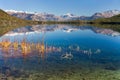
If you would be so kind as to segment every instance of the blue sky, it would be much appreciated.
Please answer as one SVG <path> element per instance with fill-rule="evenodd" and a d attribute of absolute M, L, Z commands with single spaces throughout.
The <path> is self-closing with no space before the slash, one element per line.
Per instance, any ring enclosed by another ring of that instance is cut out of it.
<path fill-rule="evenodd" d="M 95 13 L 96 12 L 100 12 L 108 10 L 113 10 L 115 9 L 120 10 L 120 0 L 0 0 L 0 8 L 6 10 L 12 9 L 17 10 L 27 11 L 34 12 L 43 12 L 52 13 L 58 15 L 69 13 L 72 13 L 78 15 L 91 15 Z"/>

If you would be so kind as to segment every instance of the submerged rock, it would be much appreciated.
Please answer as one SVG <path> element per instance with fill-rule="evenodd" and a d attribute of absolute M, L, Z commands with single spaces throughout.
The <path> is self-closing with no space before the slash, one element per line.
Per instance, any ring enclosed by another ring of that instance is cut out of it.
<path fill-rule="evenodd" d="M 67 54 L 63 54 L 61 57 L 61 59 L 72 59 L 73 57 L 74 56 L 70 53 L 65 53 Z"/>
<path fill-rule="evenodd" d="M 99 49 L 98 48 L 95 52 L 96 54 L 101 53 L 101 50 Z"/>
<path fill-rule="evenodd" d="M 3 74 L 9 76 L 11 71 L 11 68 L 6 66 L 2 66 L 2 71 L 1 69 L 2 73 Z"/>
<path fill-rule="evenodd" d="M 0 73 L 0 80 L 8 80 L 6 75 Z"/>
<path fill-rule="evenodd" d="M 116 66 L 112 65 L 108 65 L 110 66 L 106 66 L 105 69 L 108 70 L 117 70 Z"/>
<path fill-rule="evenodd" d="M 28 77 L 30 76 L 26 73 L 19 70 L 13 70 L 11 74 L 12 76 L 17 77 Z"/>

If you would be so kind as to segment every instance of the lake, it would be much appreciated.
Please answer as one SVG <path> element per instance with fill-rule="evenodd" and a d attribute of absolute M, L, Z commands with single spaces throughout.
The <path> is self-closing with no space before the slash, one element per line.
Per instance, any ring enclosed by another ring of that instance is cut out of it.
<path fill-rule="evenodd" d="M 12 30 L 0 37 L 0 78 L 3 80 L 120 80 L 120 33 L 116 31 L 114 31 L 110 29 L 99 28 L 92 26 L 87 26 L 65 25 L 59 25 L 55 24 L 57 25 L 38 25 L 28 26 Z"/>

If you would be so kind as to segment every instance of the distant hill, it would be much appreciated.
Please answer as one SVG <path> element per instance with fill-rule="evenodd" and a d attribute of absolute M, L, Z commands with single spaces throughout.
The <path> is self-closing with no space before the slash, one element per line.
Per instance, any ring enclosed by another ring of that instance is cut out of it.
<path fill-rule="evenodd" d="M 109 18 L 104 18 L 98 19 L 91 21 L 94 23 L 100 23 L 109 24 L 107 23 L 112 24 L 120 24 L 120 14 L 117 15 Z"/>
<path fill-rule="evenodd" d="M 20 19 L 16 17 L 11 16 L 2 10 L 0 8 L 0 25 L 3 26 L 17 25 L 27 24 L 25 23 L 28 21 L 21 19 Z"/>
<path fill-rule="evenodd" d="M 20 19 L 16 17 L 12 16 L 8 14 L 4 11 L 0 9 L 0 35 L 1 35 L 15 28 L 27 25 L 32 24 L 38 23 L 37 22 L 26 20 Z"/>

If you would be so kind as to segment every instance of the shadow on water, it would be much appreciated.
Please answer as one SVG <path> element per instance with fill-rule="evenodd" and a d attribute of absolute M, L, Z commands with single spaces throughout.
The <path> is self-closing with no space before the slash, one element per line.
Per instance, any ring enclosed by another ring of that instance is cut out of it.
<path fill-rule="evenodd" d="M 0 78 L 3 80 L 31 80 L 29 79 L 36 80 L 119 80 L 120 78 L 120 59 L 119 54 L 120 44 L 119 39 L 120 41 L 120 33 L 109 29 L 87 26 L 63 25 L 59 25 L 55 24 L 57 25 L 37 25 L 24 27 L 16 29 L 13 30 L 0 37 Z"/>

